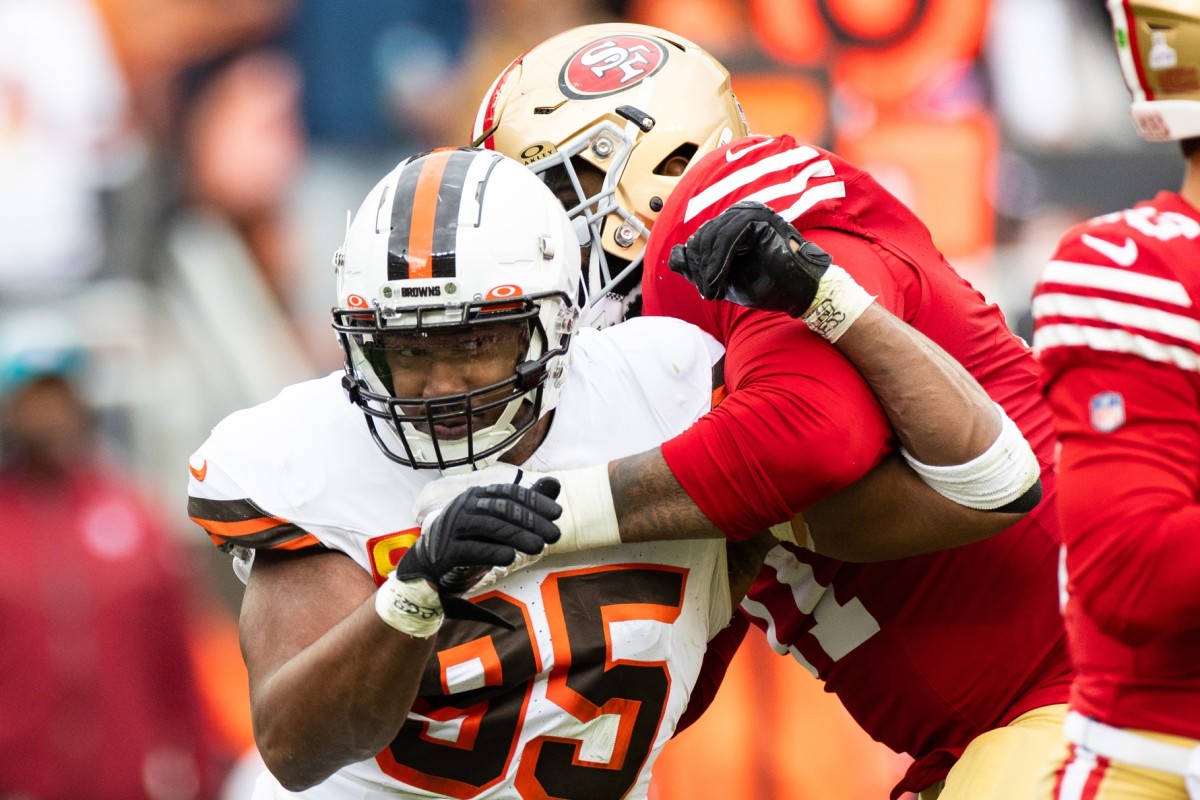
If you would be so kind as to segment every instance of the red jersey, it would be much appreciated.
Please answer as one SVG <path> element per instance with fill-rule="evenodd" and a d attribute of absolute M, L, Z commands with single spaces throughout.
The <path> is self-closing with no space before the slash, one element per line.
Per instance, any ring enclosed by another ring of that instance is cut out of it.
<path fill-rule="evenodd" d="M 1078 672 L 1070 700 L 1073 709 L 1108 724 L 1200 738 L 1200 508 L 1200 309 L 1200 272 L 1193 267 L 1200 254 L 1200 213 L 1177 194 L 1163 191 L 1152 201 L 1078 225 L 1065 235 L 1034 294 L 1035 343 L 1045 374 L 1045 391 L 1054 411 L 1061 439 L 1061 507 L 1068 579 L 1065 611 L 1069 641 Z"/>
<path fill-rule="evenodd" d="M 892 313 L 916 327 L 962 363 L 1019 426 L 1042 463 L 1043 501 L 1021 523 L 985 541 L 925 556 L 874 564 L 847 564 L 783 544 L 771 552 L 743 607 L 780 653 L 790 653 L 834 691 L 864 730 L 916 761 L 894 794 L 924 788 L 942 778 L 971 739 L 1036 707 L 1066 701 L 1070 672 L 1055 586 L 1058 545 L 1051 414 L 1039 394 L 1036 363 L 1027 347 L 1009 331 L 1001 312 L 951 269 L 916 216 L 865 173 L 829 152 L 784 138 L 757 137 L 736 141 L 694 163 L 664 207 L 648 243 L 644 280 L 645 312 L 675 316 L 699 325 L 725 343 L 728 398 L 690 429 L 662 447 L 675 476 L 707 515 L 733 538 L 751 535 L 860 478 L 893 446 L 891 428 L 868 387 L 847 361 L 797 319 L 702 299 L 694 287 L 666 267 L 670 249 L 731 204 L 745 198 L 766 202 L 827 251 Z"/>

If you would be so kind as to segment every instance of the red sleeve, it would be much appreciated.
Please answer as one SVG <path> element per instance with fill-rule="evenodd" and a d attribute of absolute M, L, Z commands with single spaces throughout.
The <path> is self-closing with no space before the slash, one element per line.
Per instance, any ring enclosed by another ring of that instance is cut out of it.
<path fill-rule="evenodd" d="M 817 244 L 831 254 L 834 262 L 847 271 L 882 306 L 898 317 L 911 322 L 910 313 L 921 307 L 921 289 L 914 269 L 878 245 L 866 239 L 846 232 L 829 229 L 812 229 L 804 232 L 805 237 Z"/>
<path fill-rule="evenodd" d="M 1200 471 L 1200 399 L 1192 377 L 1178 369 L 1137 358 L 1094 357 L 1088 366 L 1068 368 L 1051 384 L 1048 394 L 1056 415 L 1062 443 L 1059 485 L 1059 507 L 1067 549 L 1071 588 L 1089 614 L 1107 634 L 1134 646 L 1162 634 L 1196 629 L 1200 597 L 1200 538 L 1200 505 L 1197 500 Z M 1110 427 L 1123 413 L 1124 423 L 1110 433 L 1099 432 L 1092 424 L 1094 413 L 1101 428 Z"/>
<path fill-rule="evenodd" d="M 734 656 L 749 629 L 749 617 L 738 607 L 727 626 L 723 629 L 709 642 L 695 686 L 689 698 L 689 702 L 675 729 L 673 736 L 678 734 L 691 725 L 711 706 L 722 683 Z"/>
<path fill-rule="evenodd" d="M 682 434 L 661 446 L 669 468 L 702 511 L 731 539 L 743 540 L 787 519 L 819 499 L 852 484 L 874 467 L 889 449 L 892 433 L 882 409 L 859 373 L 834 348 L 807 329 L 803 322 L 782 315 L 754 311 L 723 302 L 727 325 L 725 373 L 729 397 Z"/>

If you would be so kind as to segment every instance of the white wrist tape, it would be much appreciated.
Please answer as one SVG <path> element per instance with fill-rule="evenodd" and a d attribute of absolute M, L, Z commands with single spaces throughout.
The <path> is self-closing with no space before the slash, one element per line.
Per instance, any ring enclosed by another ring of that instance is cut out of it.
<path fill-rule="evenodd" d="M 417 638 L 428 638 L 438 631 L 444 620 L 442 605 L 436 590 L 424 578 L 413 578 L 402 581 L 396 578 L 394 571 L 375 593 L 375 609 L 384 622 L 397 630 Z"/>
<path fill-rule="evenodd" d="M 810 329 L 831 343 L 835 343 L 875 299 L 857 281 L 838 265 L 831 263 L 819 282 L 817 292 L 809 309 L 802 317 Z"/>
<path fill-rule="evenodd" d="M 551 473 L 562 485 L 557 501 L 562 509 L 562 515 L 556 522 L 561 533 L 560 540 L 545 547 L 545 554 L 569 553 L 621 544 L 620 536 L 606 464 L 581 469 Z"/>
<path fill-rule="evenodd" d="M 797 514 L 793 519 L 770 527 L 769 532 L 779 541 L 789 543 L 815 552 L 815 543 L 811 534 L 811 530 L 801 514 Z M 797 538 L 797 522 L 803 530 L 804 534 L 803 541 Z"/>
<path fill-rule="evenodd" d="M 1040 478 L 1040 467 L 1030 446 L 1014 423 L 997 403 L 1002 423 L 1000 434 L 992 445 L 982 454 L 964 464 L 945 466 L 930 466 L 918 461 L 906 450 L 901 449 L 902 455 L 915 472 L 938 493 L 963 506 L 980 510 L 993 510 L 1016 500 L 1026 493 Z"/>

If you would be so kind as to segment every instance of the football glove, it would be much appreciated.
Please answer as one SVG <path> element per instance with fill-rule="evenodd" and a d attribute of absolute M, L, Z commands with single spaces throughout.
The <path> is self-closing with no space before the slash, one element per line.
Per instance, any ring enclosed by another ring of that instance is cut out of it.
<path fill-rule="evenodd" d="M 782 311 L 793 317 L 803 317 L 813 304 L 821 280 L 833 260 L 828 253 L 802 236 L 793 226 L 764 204 L 742 200 L 704 224 L 683 244 L 672 248 L 668 267 L 694 284 L 706 300 L 726 299 L 739 305 L 767 311 Z M 798 250 L 793 252 L 790 243 L 797 242 Z"/>
<path fill-rule="evenodd" d="M 490 568 L 511 565 L 518 553 L 530 555 L 541 553 L 546 544 L 558 541 L 560 534 L 554 522 L 561 514 L 561 507 L 554 501 L 560 487 L 554 479 L 541 479 L 531 488 L 513 484 L 506 484 L 471 487 L 456 497 L 426 525 L 422 534 L 396 565 L 395 578 L 401 581 L 419 577 L 428 580 L 437 590 L 447 617 L 481 620 L 512 628 L 497 616 L 461 598 Z"/>

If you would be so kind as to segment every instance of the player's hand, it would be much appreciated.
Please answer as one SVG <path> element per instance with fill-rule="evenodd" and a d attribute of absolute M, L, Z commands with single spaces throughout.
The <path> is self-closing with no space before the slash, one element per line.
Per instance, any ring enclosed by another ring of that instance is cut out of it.
<path fill-rule="evenodd" d="M 547 543 L 558 541 L 560 534 L 554 522 L 561 514 L 561 508 L 554 500 L 560 488 L 556 480 L 544 479 L 531 488 L 510 484 L 471 487 L 455 498 L 429 523 L 415 543 L 401 559 L 396 568 L 396 577 L 401 580 L 422 576 L 438 589 L 443 598 L 463 594 L 488 568 L 512 564 L 518 553 L 532 555 L 540 553 Z"/>
<path fill-rule="evenodd" d="M 707 300 L 725 299 L 740 305 L 767 311 L 783 311 L 794 317 L 803 316 L 812 306 L 820 282 L 832 260 L 829 254 L 805 238 L 790 224 L 767 206 L 757 202 L 743 201 L 735 204 L 699 228 L 684 245 L 675 245 L 669 259 L 670 270 L 685 276 Z"/>
<path fill-rule="evenodd" d="M 471 487 L 498 484 L 514 484 L 519 483 L 526 486 L 532 485 L 533 481 L 524 478 L 529 474 L 512 465 L 502 462 L 497 462 L 483 469 L 443 477 L 426 484 L 418 495 L 413 507 L 413 513 L 418 524 L 424 526 L 426 520 L 432 517 L 434 513 L 440 513 L 449 503 Z"/>

